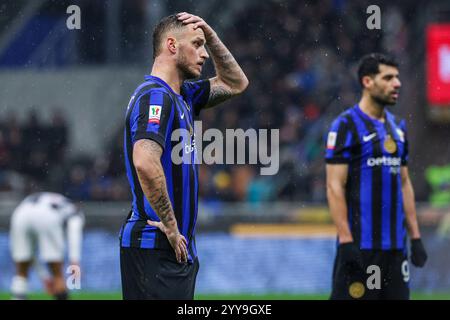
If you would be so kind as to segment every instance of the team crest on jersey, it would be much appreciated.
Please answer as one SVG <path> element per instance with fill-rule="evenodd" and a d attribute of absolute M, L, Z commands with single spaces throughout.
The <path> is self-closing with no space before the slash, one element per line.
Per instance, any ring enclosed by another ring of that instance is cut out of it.
<path fill-rule="evenodd" d="M 333 150 L 335 148 L 337 136 L 337 132 L 329 132 L 327 142 L 327 149 Z"/>
<path fill-rule="evenodd" d="M 396 131 L 398 135 L 401 142 L 404 143 L 404 138 L 405 140 L 404 136 L 404 132 L 399 128 L 398 127 Z"/>
<path fill-rule="evenodd" d="M 150 105 L 149 108 L 149 116 L 148 123 L 154 123 L 159 124 L 161 115 L 162 106 L 156 105 Z"/>
<path fill-rule="evenodd" d="M 384 148 L 388 153 L 392 154 L 396 152 L 397 150 L 397 146 L 393 138 L 389 135 L 386 136 L 384 143 Z"/>

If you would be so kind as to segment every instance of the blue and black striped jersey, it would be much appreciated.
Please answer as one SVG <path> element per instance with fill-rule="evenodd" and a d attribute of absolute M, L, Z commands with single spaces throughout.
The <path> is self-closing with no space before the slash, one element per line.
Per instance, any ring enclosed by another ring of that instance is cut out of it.
<path fill-rule="evenodd" d="M 198 165 L 196 159 L 196 153 L 194 131 L 194 118 L 206 104 L 209 96 L 210 85 L 209 80 L 202 80 L 194 82 L 184 82 L 179 96 L 162 79 L 152 76 L 146 76 L 145 81 L 134 92 L 127 108 L 124 139 L 125 164 L 128 179 L 133 197 L 132 210 L 120 233 L 120 242 L 122 247 L 153 248 L 171 248 L 166 236 L 158 229 L 147 224 L 146 220 L 161 221 L 146 198 L 140 185 L 133 162 L 133 144 L 140 139 L 151 139 L 160 144 L 163 149 L 161 161 L 165 176 L 168 192 L 178 225 L 180 233 L 184 235 L 188 243 L 189 263 L 197 256 L 195 244 L 195 229 L 198 207 Z M 172 153 L 177 153 L 184 157 L 181 162 L 173 160 Z M 188 134 L 173 137 L 174 131 L 183 131 Z"/>
<path fill-rule="evenodd" d="M 359 106 L 355 105 L 338 116 L 332 124 L 327 138 L 325 159 L 327 164 L 348 164 L 349 168 L 346 189 L 346 198 L 349 223 L 354 241 L 363 249 L 378 249 L 385 250 L 404 249 L 406 244 L 406 224 L 403 202 L 400 166 L 406 166 L 408 159 L 408 145 L 405 121 L 397 119 L 394 115 L 386 110 L 384 122 L 371 118 L 361 110 Z"/>

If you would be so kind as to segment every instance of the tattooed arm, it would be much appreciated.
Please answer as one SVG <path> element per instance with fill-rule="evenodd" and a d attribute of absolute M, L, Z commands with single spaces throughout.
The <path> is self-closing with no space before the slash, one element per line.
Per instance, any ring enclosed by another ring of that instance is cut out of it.
<path fill-rule="evenodd" d="M 155 141 L 147 139 L 141 139 L 134 144 L 133 153 L 133 161 L 141 187 L 147 199 L 161 221 L 159 222 L 147 220 L 147 224 L 158 227 L 161 231 L 165 233 L 176 254 L 177 260 L 183 262 L 187 261 L 187 252 L 186 239 L 179 232 L 174 212 L 168 194 L 164 172 L 161 163 L 162 147 Z"/>
<path fill-rule="evenodd" d="M 178 14 L 178 18 L 186 24 L 194 23 L 194 29 L 200 28 L 203 30 L 205 37 L 207 46 L 209 49 L 216 71 L 216 76 L 210 79 L 210 94 L 206 108 L 214 106 L 232 97 L 241 93 L 247 88 L 249 81 L 241 68 L 233 56 L 220 39 L 214 30 L 201 18 L 188 13 L 183 12 Z"/>

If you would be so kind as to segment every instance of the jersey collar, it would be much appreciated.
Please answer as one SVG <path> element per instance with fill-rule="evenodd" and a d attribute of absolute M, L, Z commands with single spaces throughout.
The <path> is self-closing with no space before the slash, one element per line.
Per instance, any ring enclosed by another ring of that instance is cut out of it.
<path fill-rule="evenodd" d="M 388 121 L 388 116 L 389 118 L 388 112 L 389 111 L 385 110 L 385 121 L 383 122 L 379 120 L 375 119 L 371 117 L 361 110 L 359 104 L 356 104 L 354 108 L 357 114 L 366 119 L 372 122 L 377 125 L 382 126 L 384 126 Z"/>
<path fill-rule="evenodd" d="M 146 80 L 144 81 L 155 81 L 167 88 L 170 92 L 177 96 L 182 98 L 182 95 L 175 93 L 173 90 L 165 81 L 158 77 L 150 75 L 145 75 L 144 79 Z"/>

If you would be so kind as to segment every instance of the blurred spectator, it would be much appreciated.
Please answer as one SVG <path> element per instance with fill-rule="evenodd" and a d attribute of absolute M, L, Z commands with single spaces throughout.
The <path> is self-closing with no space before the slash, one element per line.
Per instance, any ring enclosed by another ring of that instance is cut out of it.
<path fill-rule="evenodd" d="M 70 169 L 68 180 L 66 183 L 64 191 L 64 195 L 73 199 L 80 200 L 88 200 L 90 196 L 90 183 L 87 178 L 87 170 L 81 165 L 76 165 Z"/>
<path fill-rule="evenodd" d="M 0 131 L 0 170 L 4 170 L 8 168 L 9 168 L 11 160 L 11 155 L 10 150 L 8 147 L 8 143 L 6 139 L 5 140 L 5 135 L 4 133 Z"/>
<path fill-rule="evenodd" d="M 49 160 L 53 163 L 57 163 L 64 160 L 65 151 L 68 141 L 68 129 L 67 125 L 66 120 L 60 108 L 55 108 L 52 113 L 50 126 L 47 131 L 48 141 L 48 152 L 51 156 Z"/>
<path fill-rule="evenodd" d="M 231 187 L 233 191 L 233 195 L 234 201 L 245 201 L 248 197 L 249 186 L 251 182 L 254 178 L 255 174 L 253 167 L 246 165 L 237 165 L 232 167 L 231 172 Z"/>
<path fill-rule="evenodd" d="M 89 189 L 89 199 L 100 201 L 105 200 L 109 200 L 110 196 L 112 184 L 112 178 L 106 175 L 108 167 L 108 162 L 103 157 L 99 157 L 95 159 L 92 167 L 89 171 L 89 176 L 88 178 L 90 182 Z"/>
<path fill-rule="evenodd" d="M 48 136 L 46 133 L 46 128 L 41 124 L 36 108 L 32 108 L 29 113 L 24 126 L 22 129 L 23 135 L 23 145 L 22 145 L 24 157 L 22 159 L 23 164 L 22 171 L 26 174 L 38 180 L 44 180 L 46 177 L 48 165 L 48 144 L 49 146 Z"/>

